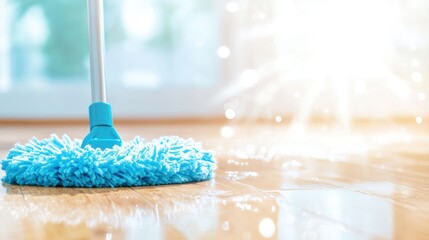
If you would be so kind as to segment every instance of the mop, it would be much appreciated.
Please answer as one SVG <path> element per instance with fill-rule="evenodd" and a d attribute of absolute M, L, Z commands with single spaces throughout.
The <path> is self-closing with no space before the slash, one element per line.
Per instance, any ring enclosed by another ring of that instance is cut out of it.
<path fill-rule="evenodd" d="M 107 103 L 106 98 L 104 67 L 104 45 L 103 0 L 88 0 L 89 31 L 90 39 L 90 58 L 92 103 L 89 107 L 90 132 L 82 141 L 78 139 L 72 140 L 66 135 L 60 137 L 53 135 L 47 139 L 40 140 L 34 138 L 24 145 L 16 144 L 9 152 L 5 159 L 1 160 L 2 170 L 6 171 L 2 181 L 9 184 L 45 186 L 56 187 L 115 187 L 175 184 L 208 180 L 212 178 L 216 169 L 216 161 L 212 153 L 203 149 L 200 144 L 191 139 L 183 139 L 176 136 L 167 136 L 147 142 L 141 137 L 135 137 L 131 142 L 123 142 L 113 125 L 111 106 Z"/>

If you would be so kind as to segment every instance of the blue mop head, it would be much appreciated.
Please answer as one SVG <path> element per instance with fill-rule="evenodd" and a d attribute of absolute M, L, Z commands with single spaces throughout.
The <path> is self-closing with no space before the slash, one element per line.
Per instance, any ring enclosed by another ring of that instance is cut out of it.
<path fill-rule="evenodd" d="M 125 143 L 121 146 L 116 146 L 104 150 L 95 149 L 88 145 L 82 148 L 80 139 L 72 141 L 66 134 L 61 139 L 53 134 L 50 139 L 39 140 L 35 138 L 25 145 L 16 144 L 9 152 L 8 156 L 1 161 L 2 167 L 6 174 L 2 181 L 11 184 L 48 186 L 79 187 L 114 187 L 174 184 L 207 180 L 212 178 L 217 167 L 215 159 L 211 152 L 203 150 L 199 144 L 190 139 L 184 139 L 177 137 L 164 137 L 148 142 L 137 136 L 133 141 Z"/>

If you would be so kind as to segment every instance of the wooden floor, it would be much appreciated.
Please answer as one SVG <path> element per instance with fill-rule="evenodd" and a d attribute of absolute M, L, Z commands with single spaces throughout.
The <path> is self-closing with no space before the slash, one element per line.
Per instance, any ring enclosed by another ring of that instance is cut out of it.
<path fill-rule="evenodd" d="M 126 141 L 139 134 L 149 140 L 164 135 L 178 135 L 182 137 L 191 137 L 203 143 L 204 147 L 215 152 L 219 167 L 213 180 L 199 183 L 154 187 L 142 187 L 107 189 L 88 189 L 25 187 L 2 184 L 0 188 L 0 239 L 245 239 L 429 239 L 429 126 L 410 124 L 406 125 L 388 124 L 364 125 L 345 130 L 324 126 L 311 126 L 304 134 L 301 128 L 291 128 L 288 124 L 266 125 L 261 124 L 253 125 L 240 123 L 231 125 L 203 124 L 120 125 L 116 127 Z M 87 126 L 34 126 L 2 125 L 0 129 L 0 158 L 4 157 L 15 142 L 25 143 L 30 137 L 47 138 L 52 132 L 61 135 L 65 133 L 74 138 L 81 138 L 86 135 Z"/>

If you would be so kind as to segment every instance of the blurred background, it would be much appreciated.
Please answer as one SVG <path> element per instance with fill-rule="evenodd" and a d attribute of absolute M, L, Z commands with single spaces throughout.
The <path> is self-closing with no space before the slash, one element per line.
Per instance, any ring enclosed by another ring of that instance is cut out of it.
<path fill-rule="evenodd" d="M 428 215 L 427 198 L 429 139 L 429 0 L 104 0 L 105 21 L 107 96 L 113 110 L 115 121 L 125 123 L 118 129 L 124 139 L 133 139 L 138 132 L 148 139 L 165 135 L 197 138 L 214 151 L 220 167 L 216 174 L 219 190 L 211 191 L 214 184 L 206 185 L 202 191 L 179 190 L 185 195 L 176 201 L 173 195 L 160 199 L 169 206 L 161 211 L 170 212 L 169 205 L 175 208 L 167 216 L 185 237 L 199 232 L 210 233 L 209 228 L 219 219 L 224 233 L 250 234 L 245 226 L 251 226 L 253 236 L 277 236 L 281 239 L 303 236 L 319 236 L 326 239 L 344 239 L 347 234 L 375 233 L 373 238 L 393 238 L 416 239 L 412 231 L 424 234 Z M 91 103 L 86 0 L 0 0 L 0 152 L 9 148 L 16 139 L 23 141 L 33 135 L 41 138 L 52 132 L 67 132 L 72 137 L 85 136 L 88 118 L 88 107 Z M 163 226 L 151 223 L 141 232 L 141 225 L 131 224 L 131 233 L 161 231 Z M 201 221 L 201 206 L 214 209 L 207 221 Z M 151 218 L 129 209 L 124 209 L 141 222 Z M 190 207 L 198 212 L 195 218 L 179 218 Z M 85 122 L 85 126 L 56 126 L 52 123 Z M 279 191 L 279 197 L 266 199 L 265 195 Z M 43 214 L 25 213 L 45 217 L 47 208 L 42 206 Z M 131 126 L 133 122 L 154 124 Z M 8 123 L 28 123 L 11 127 Z M 169 199 L 180 203 L 171 205 Z M 167 225 L 165 229 L 178 230 Z"/>
<path fill-rule="evenodd" d="M 292 122 L 298 125 L 313 121 L 330 121 L 346 127 L 358 120 L 382 120 L 403 119 L 422 125 L 428 112 L 429 68 L 429 2 L 424 0 L 169 0 L 105 0 L 106 67 L 108 100 L 112 105 L 116 119 L 206 119 L 253 120 L 276 123 Z M 90 88 L 86 0 L 0 0 L 0 120 L 35 119 L 86 119 L 90 98 Z"/>

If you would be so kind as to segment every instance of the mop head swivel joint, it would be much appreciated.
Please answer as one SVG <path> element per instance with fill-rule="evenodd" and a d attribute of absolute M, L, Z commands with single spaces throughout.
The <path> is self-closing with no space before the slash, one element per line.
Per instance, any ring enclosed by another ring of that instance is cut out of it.
<path fill-rule="evenodd" d="M 116 145 L 120 146 L 122 145 L 122 141 L 119 135 L 113 126 L 111 107 L 109 104 L 102 102 L 98 102 L 90 105 L 89 109 L 90 129 L 90 133 L 83 139 L 82 147 L 89 145 L 95 148 L 99 148 L 103 150 L 107 148 L 111 148 Z"/>

